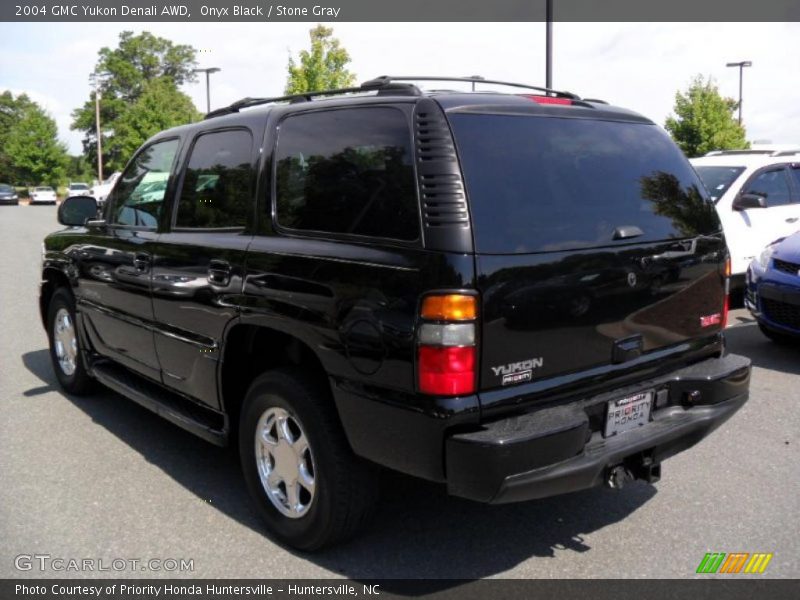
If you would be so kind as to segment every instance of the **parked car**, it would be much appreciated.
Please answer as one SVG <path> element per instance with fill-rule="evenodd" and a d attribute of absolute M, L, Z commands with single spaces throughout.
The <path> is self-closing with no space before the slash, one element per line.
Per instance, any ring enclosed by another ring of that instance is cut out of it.
<path fill-rule="evenodd" d="M 89 185 L 85 183 L 73 182 L 68 185 L 67 192 L 67 196 L 91 195 L 91 191 Z"/>
<path fill-rule="evenodd" d="M 59 219 L 67 228 L 45 238 L 40 307 L 57 381 L 70 394 L 84 394 L 99 382 L 215 444 L 237 443 L 244 477 L 259 512 L 273 535 L 299 549 L 313 550 L 354 535 L 374 511 L 378 465 L 443 484 L 452 495 L 489 503 L 515 502 L 603 485 L 619 488 L 632 479 L 658 481 L 662 461 L 692 446 L 734 414 L 748 398 L 750 361 L 725 351 L 728 253 L 718 217 L 696 173 L 663 129 L 636 113 L 566 93 L 523 86 L 525 93 L 424 92 L 408 79 L 383 77 L 353 88 L 266 99 L 248 99 L 211 113 L 205 120 L 156 134 L 134 155 L 109 196 L 104 220 L 93 220 L 97 206 L 91 198 L 70 198 L 60 206 Z M 508 319 L 575 299 L 580 321 L 548 317 L 513 326 Z"/>
<path fill-rule="evenodd" d="M 105 204 L 107 197 L 113 188 L 114 184 L 120 176 L 120 172 L 115 172 L 102 182 L 93 186 L 90 191 L 90 195 L 95 198 L 101 211 Z"/>
<path fill-rule="evenodd" d="M 747 274 L 747 290 L 745 298 L 746 305 L 756 319 L 762 332 L 774 341 L 796 343 L 800 342 L 800 231 L 792 235 L 774 242 L 766 247 L 758 258 L 751 262 Z"/>
<path fill-rule="evenodd" d="M 721 220 L 731 254 L 732 264 L 732 290 L 743 293 L 745 284 L 745 274 L 750 263 L 759 256 L 764 248 L 775 239 L 789 235 L 800 227 L 800 153 L 790 150 L 779 151 L 756 150 L 716 152 L 690 161 L 705 185 L 714 201 Z"/>
<path fill-rule="evenodd" d="M 9 204 L 18 205 L 19 203 L 18 195 L 14 187 L 10 185 L 6 184 L 0 184 L 0 204 Z"/>
<path fill-rule="evenodd" d="M 29 199 L 31 204 L 55 204 L 57 200 L 57 196 L 56 192 L 52 187 L 46 186 L 39 186 L 34 188 L 30 193 L 30 197 Z"/>

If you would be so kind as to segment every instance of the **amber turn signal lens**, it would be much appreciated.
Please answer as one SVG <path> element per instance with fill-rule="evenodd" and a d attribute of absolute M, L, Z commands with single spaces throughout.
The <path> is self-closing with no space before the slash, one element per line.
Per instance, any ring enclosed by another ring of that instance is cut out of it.
<path fill-rule="evenodd" d="M 458 294 L 448 294 L 446 295 L 434 295 L 425 297 L 422 304 L 421 312 L 421 316 L 426 319 L 436 320 L 459 321 L 472 320 L 477 317 L 477 301 L 474 296 L 470 296 Z"/>

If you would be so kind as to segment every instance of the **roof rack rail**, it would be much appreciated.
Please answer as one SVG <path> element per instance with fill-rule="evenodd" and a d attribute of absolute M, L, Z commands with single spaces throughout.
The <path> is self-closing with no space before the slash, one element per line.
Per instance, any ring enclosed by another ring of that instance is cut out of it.
<path fill-rule="evenodd" d="M 476 84 L 493 84 L 532 90 L 543 92 L 558 97 L 568 98 L 574 100 L 582 100 L 579 96 L 570 92 L 557 90 L 525 84 L 497 80 L 485 79 L 479 76 L 463 77 L 412 76 L 392 76 L 384 75 L 363 83 L 362 86 L 370 85 L 375 86 L 387 85 L 396 82 L 429 81 L 441 81 L 464 82 Z"/>
<path fill-rule="evenodd" d="M 421 95 L 421 91 L 416 86 L 409 84 L 398 84 L 390 82 L 379 82 L 375 79 L 363 83 L 359 86 L 326 90 L 312 91 L 273 97 L 256 98 L 248 97 L 239 100 L 229 105 L 207 113 L 204 118 L 209 119 L 238 112 L 242 109 L 250 107 L 278 102 L 303 102 L 310 101 L 316 97 L 321 97 L 352 93 L 375 91 L 379 93 L 390 91 L 396 93 L 406 95 Z"/>
<path fill-rule="evenodd" d="M 313 98 L 363 92 L 376 91 L 380 94 L 388 92 L 405 95 L 421 95 L 422 93 L 414 84 L 404 82 L 421 81 L 452 81 L 501 85 L 542 92 L 558 97 L 580 100 L 578 95 L 568 92 L 524 84 L 485 79 L 479 76 L 465 77 L 402 76 L 381 76 L 364 82 L 359 86 L 327 90 L 312 91 L 281 96 L 258 98 L 246 97 L 226 106 L 207 113 L 204 119 L 209 119 L 238 112 L 245 108 L 278 102 L 310 102 Z"/>

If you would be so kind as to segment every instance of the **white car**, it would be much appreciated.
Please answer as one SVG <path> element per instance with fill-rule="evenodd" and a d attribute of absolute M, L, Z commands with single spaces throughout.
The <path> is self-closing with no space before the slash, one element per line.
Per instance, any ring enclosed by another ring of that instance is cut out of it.
<path fill-rule="evenodd" d="M 39 186 L 34 188 L 30 193 L 30 204 L 55 204 L 57 199 L 56 191 L 52 187 L 44 186 Z"/>
<path fill-rule="evenodd" d="M 100 207 L 103 206 L 114 184 L 121 174 L 120 172 L 115 172 L 102 182 L 93 186 L 90 191 L 90 195 L 94 197 Z"/>
<path fill-rule="evenodd" d="M 733 290 L 743 289 L 745 274 L 750 262 L 759 256 L 764 248 L 774 241 L 800 230 L 800 150 L 767 151 L 757 150 L 753 151 L 720 151 L 690 160 L 715 203 L 723 228 L 731 255 L 732 269 L 731 285 Z"/>
<path fill-rule="evenodd" d="M 90 187 L 85 183 L 73 182 L 68 185 L 67 191 L 67 197 L 76 196 L 86 196 L 90 195 Z"/>

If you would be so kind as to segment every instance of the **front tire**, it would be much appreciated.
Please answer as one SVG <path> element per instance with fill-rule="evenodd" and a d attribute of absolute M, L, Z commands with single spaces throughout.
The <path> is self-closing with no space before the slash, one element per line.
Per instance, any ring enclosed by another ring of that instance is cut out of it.
<path fill-rule="evenodd" d="M 375 467 L 354 455 L 348 444 L 329 395 L 322 385 L 309 382 L 308 376 L 295 369 L 281 369 L 265 373 L 255 379 L 248 390 L 240 417 L 239 444 L 240 457 L 245 480 L 259 512 L 270 531 L 281 540 L 298 550 L 313 551 L 351 538 L 369 521 L 376 505 L 378 486 Z"/>
<path fill-rule="evenodd" d="M 74 395 L 87 395 L 93 391 L 95 382 L 89 375 L 86 369 L 83 354 L 81 350 L 75 315 L 75 303 L 71 292 L 65 288 L 59 288 L 53 295 L 50 301 L 48 309 L 48 329 L 50 356 L 56 376 L 62 388 L 67 392 Z"/>

